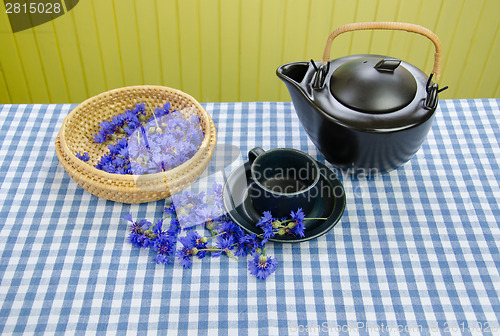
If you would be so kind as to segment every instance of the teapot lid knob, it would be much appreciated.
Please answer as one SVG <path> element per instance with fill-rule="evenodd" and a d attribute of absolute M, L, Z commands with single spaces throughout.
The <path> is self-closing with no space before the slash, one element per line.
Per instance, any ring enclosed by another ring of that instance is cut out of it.
<path fill-rule="evenodd" d="M 379 71 L 386 72 L 394 72 L 395 69 L 401 64 L 401 60 L 397 59 L 381 59 L 374 67 L 375 69 Z"/>

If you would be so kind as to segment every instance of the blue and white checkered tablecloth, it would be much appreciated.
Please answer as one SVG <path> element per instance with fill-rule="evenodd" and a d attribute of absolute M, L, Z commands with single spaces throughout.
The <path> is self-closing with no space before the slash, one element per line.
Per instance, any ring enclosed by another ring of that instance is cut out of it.
<path fill-rule="evenodd" d="M 280 260 L 276 272 L 263 282 L 248 274 L 246 262 L 223 258 L 195 260 L 192 269 L 185 270 L 179 265 L 157 265 L 152 260 L 152 251 L 136 249 L 126 242 L 128 224 L 120 218 L 129 211 L 136 218 L 159 218 L 164 201 L 138 205 L 127 205 L 100 199 L 86 192 L 68 177 L 55 155 L 54 141 L 62 120 L 75 105 L 0 105 L 0 333 L 5 334 L 88 334 L 249 335 L 340 334 L 381 335 L 410 334 L 415 335 L 500 334 L 500 257 L 499 252 L 500 100 L 442 100 L 430 133 L 416 156 L 400 169 L 373 180 L 356 180 L 340 175 L 347 193 L 346 212 L 336 227 L 321 238 L 298 244 L 268 244 L 267 253 Z M 212 103 L 204 105 L 213 118 L 218 130 L 218 142 L 238 146 L 242 159 L 251 147 L 293 147 L 307 152 L 318 159 L 323 160 L 301 127 L 290 103 L 260 102 L 256 103 Z"/>

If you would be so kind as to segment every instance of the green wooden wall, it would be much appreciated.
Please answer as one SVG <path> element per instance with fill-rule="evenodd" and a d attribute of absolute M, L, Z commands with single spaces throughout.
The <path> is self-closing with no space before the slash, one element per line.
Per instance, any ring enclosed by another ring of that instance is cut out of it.
<path fill-rule="evenodd" d="M 59 18 L 31 29 L 13 34 L 5 10 L 0 11 L 0 103 L 77 103 L 106 90 L 129 85 L 156 84 L 177 88 L 190 94 L 200 101 L 261 101 L 290 100 L 284 84 L 275 76 L 275 68 L 287 62 L 321 58 L 327 36 L 335 28 L 346 23 L 364 21 L 400 21 L 420 24 L 434 31 L 441 39 L 444 55 L 441 85 L 449 85 L 450 89 L 442 94 L 442 98 L 473 98 L 500 97 L 499 67 L 500 53 L 500 1 L 492 0 L 239 0 L 81 0 L 75 8 Z M 404 59 L 429 73 L 432 66 L 433 46 L 425 37 L 404 32 L 364 31 L 341 35 L 333 44 L 332 58 L 357 53 L 380 53 Z"/>

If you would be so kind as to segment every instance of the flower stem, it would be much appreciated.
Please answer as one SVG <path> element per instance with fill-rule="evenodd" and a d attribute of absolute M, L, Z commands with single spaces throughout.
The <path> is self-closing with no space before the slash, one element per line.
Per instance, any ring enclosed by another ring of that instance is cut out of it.
<path fill-rule="evenodd" d="M 304 220 L 326 220 L 329 218 L 304 218 Z M 287 223 L 293 221 L 295 221 L 295 219 L 287 219 L 289 220 L 279 221 L 282 223 Z"/>
<path fill-rule="evenodd" d="M 211 237 L 204 237 L 208 240 L 209 240 L 217 237 L 222 235 L 226 233 L 227 232 L 221 232 L 223 233 L 219 233 L 215 235 L 213 235 L 213 232 Z"/>
<path fill-rule="evenodd" d="M 214 247 L 209 247 L 211 248 L 202 249 L 198 249 L 198 252 L 201 251 L 214 252 L 225 251 L 225 249 L 216 248 Z M 230 257 L 236 260 L 236 261 L 240 261 L 233 255 L 228 255 Z M 227 255 L 227 253 L 225 254 Z"/>
<path fill-rule="evenodd" d="M 198 251 L 202 251 L 213 252 L 222 251 L 222 249 L 213 247 L 209 247 L 211 248 L 199 249 L 198 250 Z"/>
<path fill-rule="evenodd" d="M 158 120 L 157 122 L 156 116 L 150 103 L 148 102 L 147 102 L 150 109 L 152 113 L 157 127 L 159 127 Z"/>

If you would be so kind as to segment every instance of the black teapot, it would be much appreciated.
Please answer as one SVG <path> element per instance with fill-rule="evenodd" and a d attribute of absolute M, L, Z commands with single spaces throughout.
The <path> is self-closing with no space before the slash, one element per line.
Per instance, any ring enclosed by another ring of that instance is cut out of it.
<path fill-rule="evenodd" d="M 290 93 L 294 107 L 302 125 L 313 142 L 328 161 L 339 168 L 349 171 L 356 175 L 371 175 L 384 173 L 399 167 L 409 160 L 420 148 L 430 128 L 438 102 L 438 93 L 447 88 L 438 89 L 438 84 L 432 82 L 433 77 L 439 78 L 441 62 L 441 46 L 438 37 L 428 29 L 414 24 L 391 22 L 363 22 L 350 24 L 337 28 L 328 38 L 322 62 L 295 62 L 282 65 L 277 70 L 278 77 L 284 81 Z M 329 61 L 332 41 L 339 35 L 345 32 L 367 29 L 380 29 L 401 30 L 417 33 L 425 36 L 433 42 L 436 50 L 433 70 L 429 77 L 423 72 L 411 64 L 391 57 L 367 54 L 348 56 Z"/>

